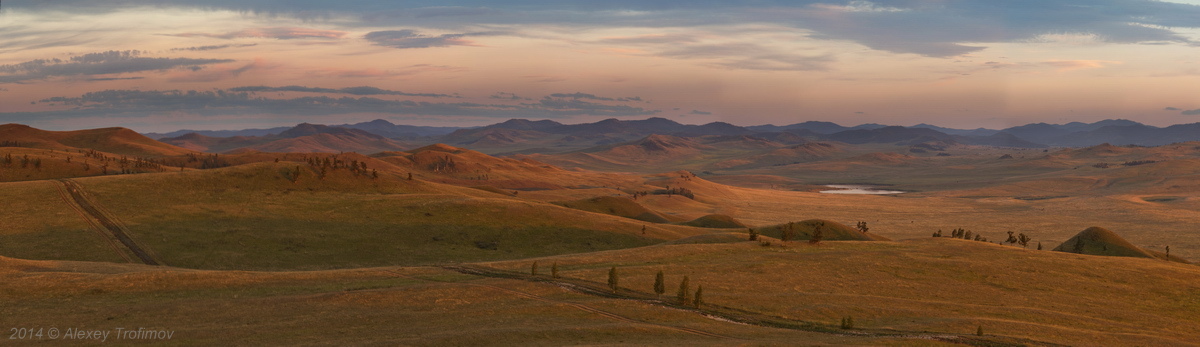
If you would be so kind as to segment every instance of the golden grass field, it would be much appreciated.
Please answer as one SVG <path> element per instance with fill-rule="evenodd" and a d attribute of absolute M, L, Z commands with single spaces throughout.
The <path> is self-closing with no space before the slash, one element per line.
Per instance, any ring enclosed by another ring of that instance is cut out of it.
<path fill-rule="evenodd" d="M 1200 267 L 1148 258 L 1093 256 L 1049 251 L 1089 227 L 1104 227 L 1125 240 L 1108 243 L 1200 260 L 1200 154 L 1194 145 L 1135 148 L 1105 146 L 1047 151 L 955 146 L 950 156 L 886 153 L 886 146 L 838 146 L 808 161 L 779 165 L 779 157 L 763 157 L 771 165 L 727 162 L 748 150 L 737 146 L 708 152 L 680 149 L 652 169 L 610 159 L 591 169 L 563 169 L 543 163 L 585 156 L 501 158 L 443 145 L 373 155 L 247 152 L 221 156 L 225 167 L 210 168 L 121 132 L 118 141 L 83 132 L 117 159 L 123 145 L 144 153 L 157 147 L 160 162 L 177 162 L 184 168 L 134 170 L 132 175 L 81 171 L 77 135 L 48 138 L 46 148 L 0 147 L 0 152 L 42 158 L 42 168 L 0 166 L 0 297 L 0 326 L 162 327 L 176 330 L 183 345 L 239 344 L 562 345 L 569 344 L 810 345 L 1194 345 L 1200 336 Z M 703 289 L 712 314 L 736 311 L 772 319 L 774 326 L 735 323 L 646 299 L 658 270 L 666 272 L 668 297 L 684 274 Z M 133 252 L 65 192 L 79 186 L 86 199 L 165 266 L 138 265 Z M 873 183 L 908 192 L 888 195 L 822 194 L 822 184 Z M 574 286 L 602 285 L 610 268 L 618 267 L 626 297 L 603 296 Z M 989 239 L 989 243 L 929 236 L 962 227 Z M 817 246 L 806 243 L 813 219 L 827 220 L 828 238 Z M 1030 246 L 999 245 L 1008 230 L 1032 236 Z M 459 273 L 448 267 L 461 265 L 512 274 L 499 277 Z M 800 225 L 799 241 L 782 242 L 777 239 L 789 221 Z M 632 193 L 684 188 L 696 198 L 677 195 Z M 767 245 L 746 241 L 748 228 L 758 229 Z M 546 276 L 556 262 L 564 279 L 555 283 Z M 854 317 L 856 329 L 838 329 L 840 318 Z M 522 276 L 536 260 L 541 277 Z M 13 127 L 33 143 L 38 133 Z M 623 148 L 621 154 L 638 157 L 640 149 Z M 867 221 L 867 235 L 850 227 Z M 347 169 L 350 160 L 369 169 Z M 1140 160 L 1158 161 L 1139 165 L 1120 164 Z"/>

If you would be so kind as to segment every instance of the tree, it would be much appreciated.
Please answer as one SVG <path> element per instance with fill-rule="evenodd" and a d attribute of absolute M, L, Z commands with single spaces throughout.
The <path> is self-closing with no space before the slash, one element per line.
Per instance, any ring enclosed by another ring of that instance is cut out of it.
<path fill-rule="evenodd" d="M 819 244 L 823 237 L 823 232 L 824 222 L 817 222 L 814 226 L 814 230 L 811 237 L 809 241 L 810 244 Z"/>
<path fill-rule="evenodd" d="M 786 226 L 782 232 L 781 237 L 781 241 L 789 241 L 794 237 L 795 233 L 794 226 L 794 222 L 789 222 Z"/>
<path fill-rule="evenodd" d="M 657 274 L 654 285 L 654 291 L 657 295 L 661 295 L 665 293 L 665 280 L 663 271 L 660 270 Z"/>
<path fill-rule="evenodd" d="M 941 229 L 938 230 L 932 234 L 932 237 L 942 237 L 942 233 L 943 233 Z"/>
<path fill-rule="evenodd" d="M 1169 261 L 1170 252 L 1170 248 L 1169 246 L 1165 246 L 1166 256 L 1168 259 Z"/>
<path fill-rule="evenodd" d="M 968 231 L 965 231 L 963 238 L 963 239 L 967 240 L 971 240 L 973 236 L 972 232 Z"/>
<path fill-rule="evenodd" d="M 754 241 L 758 240 L 758 233 L 752 228 L 748 228 L 749 235 L 749 239 L 750 241 Z"/>
<path fill-rule="evenodd" d="M 556 279 L 560 278 L 558 271 L 557 261 L 552 264 L 551 272 L 552 278 Z"/>
<path fill-rule="evenodd" d="M 407 174 L 407 180 L 413 180 L 413 176 L 411 172 Z"/>
<path fill-rule="evenodd" d="M 538 275 L 538 262 L 536 261 L 534 261 L 531 267 L 531 275 L 535 275 L 534 276 Z"/>
<path fill-rule="evenodd" d="M 687 305 L 689 301 L 690 290 L 689 285 L 689 280 L 688 276 L 684 276 L 683 280 L 681 281 L 677 295 L 677 303 L 680 305 Z"/>
<path fill-rule="evenodd" d="M 983 336 L 983 330 L 981 325 L 979 325 L 977 329 L 976 334 L 978 336 Z"/>
<path fill-rule="evenodd" d="M 854 322 L 852 316 L 849 316 L 842 318 L 841 327 L 841 329 L 853 329 L 854 327 Z"/>
<path fill-rule="evenodd" d="M 1037 245 L 1037 250 L 1042 250 L 1043 248 L 1042 244 L 1039 242 Z"/>
<path fill-rule="evenodd" d="M 1008 243 L 1013 244 L 1018 242 L 1018 240 L 1013 234 L 1015 233 L 1012 231 L 1007 231 L 1008 237 L 1005 242 Z"/>
<path fill-rule="evenodd" d="M 614 265 L 609 272 L 608 280 L 608 284 L 611 289 L 613 293 L 617 293 L 618 289 L 618 276 L 617 271 Z"/>
<path fill-rule="evenodd" d="M 698 286 L 693 299 L 694 306 L 698 309 L 700 308 L 703 302 L 702 296 L 703 292 L 702 290 L 702 286 Z"/>
<path fill-rule="evenodd" d="M 867 222 L 863 221 L 859 221 L 856 226 L 857 229 L 864 233 L 867 233 L 869 229 L 868 225 L 867 227 Z"/>
<path fill-rule="evenodd" d="M 1028 243 L 1032 240 L 1031 239 L 1030 237 L 1022 233 L 1020 233 L 1018 238 L 1018 242 L 1023 248 L 1027 248 Z"/>

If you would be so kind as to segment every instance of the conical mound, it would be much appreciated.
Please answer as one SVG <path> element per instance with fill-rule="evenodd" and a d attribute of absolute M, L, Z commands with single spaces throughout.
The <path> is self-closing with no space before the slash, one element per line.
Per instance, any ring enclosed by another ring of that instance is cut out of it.
<path fill-rule="evenodd" d="M 706 228 L 744 228 L 747 226 L 734 218 L 727 215 L 719 214 L 710 214 L 687 222 L 681 223 L 683 225 Z"/>
<path fill-rule="evenodd" d="M 1082 231 L 1053 249 L 1054 251 L 1093 255 L 1116 256 L 1151 258 L 1156 258 L 1153 254 L 1129 242 L 1110 230 L 1100 227 L 1091 227 Z"/>

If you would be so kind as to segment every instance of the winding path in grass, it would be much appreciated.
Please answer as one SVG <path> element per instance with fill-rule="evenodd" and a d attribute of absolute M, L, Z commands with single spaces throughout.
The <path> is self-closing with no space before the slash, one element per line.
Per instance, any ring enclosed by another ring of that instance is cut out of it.
<path fill-rule="evenodd" d="M 136 243 L 122 225 L 101 211 L 101 207 L 89 199 L 83 192 L 83 188 L 77 183 L 68 179 L 59 179 L 58 182 L 62 184 L 72 201 L 84 212 L 92 217 L 113 235 L 116 239 L 133 253 L 139 260 L 148 265 L 161 265 L 162 263 L 156 259 Z"/>
<path fill-rule="evenodd" d="M 695 335 L 718 338 L 741 340 L 745 339 L 727 336 L 696 329 L 647 322 L 598 309 L 587 305 L 566 301 L 552 299 L 521 291 L 487 284 L 438 281 L 427 279 L 413 277 L 391 270 L 380 270 L 398 277 L 442 283 L 450 283 L 489 288 L 509 293 L 521 297 L 559 305 L 564 305 L 595 314 L 611 319 L 636 324 L 648 325 L 682 332 Z"/>
<path fill-rule="evenodd" d="M 466 274 L 484 277 L 520 280 L 553 284 L 566 289 L 585 294 L 610 298 L 636 300 L 660 306 L 691 311 L 712 319 L 756 326 L 823 333 L 845 336 L 929 340 L 973 346 L 1003 347 L 1008 346 L 1065 346 L 1052 343 L 1027 339 L 992 335 L 988 336 L 979 336 L 945 333 L 917 332 L 900 331 L 887 329 L 861 329 L 845 330 L 826 324 L 806 322 L 729 307 L 705 303 L 704 308 L 679 305 L 659 299 L 658 296 L 621 287 L 616 294 L 601 283 L 571 278 L 553 278 L 472 265 L 448 265 L 441 268 Z M 638 321 L 631 318 L 622 317 L 623 320 L 647 324 L 657 324 Z M 487 285 L 473 284 L 479 286 L 501 288 Z M 687 329 L 668 326 L 663 326 L 668 328 Z"/>

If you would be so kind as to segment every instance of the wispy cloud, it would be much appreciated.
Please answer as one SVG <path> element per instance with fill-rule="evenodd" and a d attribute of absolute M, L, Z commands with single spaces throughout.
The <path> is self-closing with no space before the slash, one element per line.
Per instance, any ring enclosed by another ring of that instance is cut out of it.
<path fill-rule="evenodd" d="M 355 78 L 378 78 L 382 79 L 407 77 L 420 74 L 431 73 L 446 73 L 467 71 L 467 68 L 454 66 L 426 64 L 415 64 L 395 69 L 390 69 L 366 68 L 362 69 L 326 68 L 311 70 L 306 74 L 312 77 Z"/>
<path fill-rule="evenodd" d="M 151 115 L 166 112 L 179 112 L 202 115 L 252 114 L 328 115 L 362 113 L 380 113 L 418 115 L 443 115 L 505 118 L 518 117 L 538 117 L 555 118 L 586 115 L 611 117 L 652 115 L 661 111 L 620 104 L 604 104 L 575 99 L 546 97 L 532 103 L 507 104 L 462 102 L 424 102 L 409 100 L 392 100 L 370 97 L 334 97 L 320 96 L 275 99 L 255 96 L 248 91 L 221 90 L 195 91 L 178 91 L 107 90 L 83 94 L 78 97 L 53 97 L 37 101 L 53 105 L 72 106 L 72 110 L 60 111 L 9 113 L 0 113 L 0 116 L 17 118 L 122 115 Z"/>
<path fill-rule="evenodd" d="M 1183 115 L 1200 115 L 1200 109 L 1195 109 L 1191 110 L 1185 110 L 1180 113 Z"/>
<path fill-rule="evenodd" d="M 174 48 L 170 51 L 205 51 L 223 49 L 228 48 L 245 47 L 249 47 L 256 46 L 259 44 L 227 44 L 223 45 L 215 45 L 199 46 L 179 48 Z"/>
<path fill-rule="evenodd" d="M 411 96 L 432 97 L 457 98 L 458 96 L 446 94 L 430 93 L 410 93 L 383 89 L 369 86 L 365 86 L 342 88 L 331 88 L 309 87 L 293 85 L 291 86 L 274 87 L 262 86 L 249 86 L 230 88 L 227 90 L 235 92 L 300 92 L 357 95 L 363 96 L 370 95 L 388 95 Z"/>
<path fill-rule="evenodd" d="M 237 77 L 246 72 L 253 70 L 270 70 L 278 67 L 281 65 L 267 62 L 262 59 L 255 59 L 253 62 L 239 66 L 222 66 L 205 69 L 194 69 L 180 73 L 170 77 L 168 81 L 175 82 L 211 82 L 232 79 Z"/>
<path fill-rule="evenodd" d="M 179 68 L 186 68 L 199 71 L 203 65 L 232 62 L 235 60 L 227 59 L 167 58 L 163 57 L 141 57 L 142 51 L 131 50 L 129 51 L 110 51 L 77 55 L 64 60 L 56 58 L 34 60 L 16 64 L 0 65 L 0 83 L 19 83 L 38 80 L 43 80 L 55 77 L 85 77 L 149 71 L 162 71 Z"/>
<path fill-rule="evenodd" d="M 169 36 L 188 37 L 205 37 L 225 39 L 242 38 L 268 38 L 284 40 L 295 39 L 338 39 L 343 37 L 348 33 L 343 31 L 293 27 L 265 27 L 263 28 L 251 28 L 218 34 L 210 33 L 187 33 L 169 34 Z"/>
<path fill-rule="evenodd" d="M 423 35 L 414 30 L 409 30 L 404 30 L 376 31 L 365 34 L 364 38 L 376 45 L 401 49 L 439 47 L 456 46 L 477 46 L 474 42 L 464 39 L 464 37 L 475 36 L 494 35 L 494 33 L 486 33 L 480 32 L 472 33 L 450 34 L 444 34 L 435 36 Z"/>
<path fill-rule="evenodd" d="M 593 94 L 578 92 L 573 93 L 554 93 L 549 95 L 548 97 L 553 98 L 587 99 L 602 101 L 612 101 L 635 102 L 643 102 L 642 98 L 638 96 L 628 97 L 616 97 L 618 98 L 598 96 Z"/>

